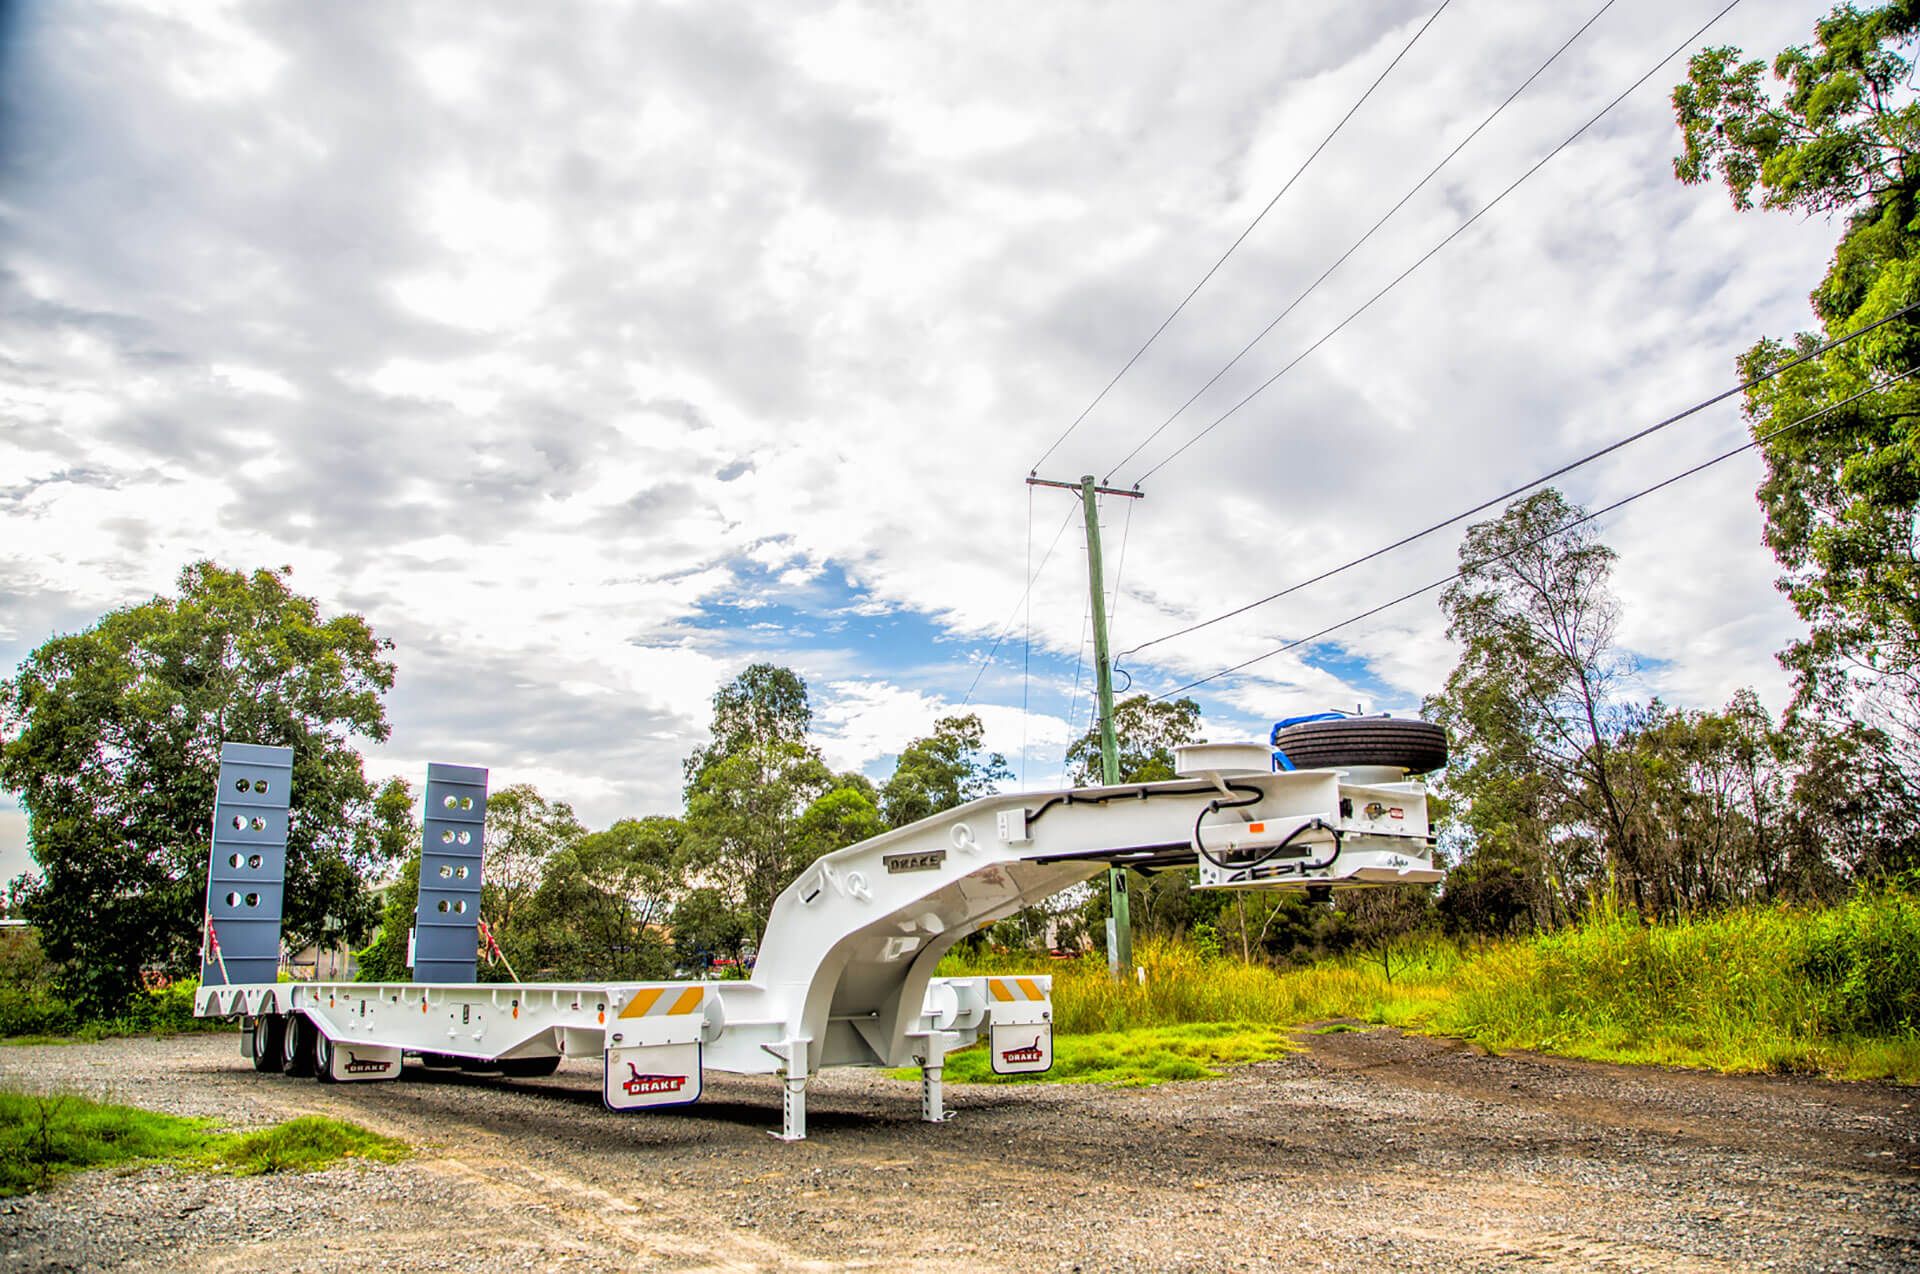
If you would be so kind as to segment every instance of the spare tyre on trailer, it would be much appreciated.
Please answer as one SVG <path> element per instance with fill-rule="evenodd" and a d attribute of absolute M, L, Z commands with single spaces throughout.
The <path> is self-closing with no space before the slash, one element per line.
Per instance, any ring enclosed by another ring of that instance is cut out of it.
<path fill-rule="evenodd" d="M 1448 758 L 1446 733 L 1439 725 L 1422 720 L 1379 716 L 1312 719 L 1277 725 L 1271 737 L 1279 769 L 1375 767 L 1399 769 L 1416 776 L 1444 767 Z"/>

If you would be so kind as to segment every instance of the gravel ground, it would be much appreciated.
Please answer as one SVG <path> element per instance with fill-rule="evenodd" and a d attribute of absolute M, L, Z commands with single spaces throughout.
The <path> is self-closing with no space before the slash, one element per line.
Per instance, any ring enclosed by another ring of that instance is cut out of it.
<path fill-rule="evenodd" d="M 553 1079 L 516 1081 L 410 1068 L 402 1082 L 332 1086 L 252 1073 L 231 1034 L 0 1050 L 0 1085 L 81 1092 L 246 1127 L 309 1112 L 337 1115 L 412 1141 L 420 1154 L 399 1166 L 342 1166 L 316 1175 L 231 1179 L 157 1168 L 73 1176 L 48 1193 L 0 1203 L 0 1263 L 10 1270 L 720 1270 L 868 1268 L 1086 1270 L 1426 1269 L 1809 1270 L 1920 1268 L 1920 1091 L 1793 1079 L 1725 1077 L 1482 1054 L 1466 1045 L 1380 1031 L 1301 1037 L 1311 1050 L 1210 1081 L 1127 1091 L 1079 1085 L 949 1086 L 950 1124 L 920 1124 L 916 1088 L 870 1072 L 830 1072 L 810 1089 L 809 1142 L 777 1143 L 778 1092 L 773 1080 L 710 1075 L 703 1101 L 685 1110 L 618 1116 L 600 1107 L 598 1067 L 571 1060 Z"/>

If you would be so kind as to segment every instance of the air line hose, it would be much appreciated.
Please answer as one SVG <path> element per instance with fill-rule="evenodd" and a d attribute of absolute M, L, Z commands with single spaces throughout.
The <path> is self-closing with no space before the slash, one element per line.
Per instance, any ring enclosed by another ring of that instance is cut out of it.
<path fill-rule="evenodd" d="M 1219 858 L 1205 846 L 1202 834 L 1202 822 L 1208 815 L 1257 803 L 1265 794 L 1259 789 L 1229 782 L 1225 785 L 1229 791 L 1244 794 L 1240 800 L 1214 799 L 1196 815 L 1193 834 L 1194 847 L 1199 856 L 1213 866 L 1224 871 L 1242 870 L 1262 866 L 1276 857 L 1300 836 L 1308 831 L 1323 830 L 1333 834 L 1333 849 L 1328 858 L 1321 862 L 1290 865 L 1283 869 L 1287 874 L 1321 870 L 1332 865 L 1340 853 L 1340 831 L 1317 817 L 1297 827 L 1279 842 L 1260 851 L 1253 857 L 1244 861 L 1227 862 Z"/>

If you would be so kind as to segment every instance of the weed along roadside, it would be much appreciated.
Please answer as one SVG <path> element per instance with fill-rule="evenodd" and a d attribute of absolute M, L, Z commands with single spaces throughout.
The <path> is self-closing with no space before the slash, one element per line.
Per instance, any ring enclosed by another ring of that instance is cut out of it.
<path fill-rule="evenodd" d="M 1694 920 L 1647 923 L 1620 909 L 1597 909 L 1580 923 L 1552 933 L 1463 947 L 1436 937 L 1408 942 L 1397 953 L 1390 981 L 1378 961 L 1351 956 L 1286 970 L 1203 956 L 1189 943 L 1149 938 L 1135 948 L 1145 978 L 1113 980 L 1100 960 L 1059 961 L 1052 971 L 1057 1030 L 1055 1074 L 1019 1078 L 1139 1083 L 1200 1076 L 1242 1060 L 1257 1034 L 1342 1018 L 1470 1040 L 1490 1050 L 1529 1050 L 1588 1060 L 1692 1067 L 1727 1072 L 1792 1072 L 1920 1084 L 1920 897 L 1902 888 L 1864 891 L 1835 908 L 1741 908 Z M 941 969 L 956 975 L 997 972 L 1001 956 L 949 957 Z M 980 1068 L 961 1052 L 950 1059 L 951 1078 L 974 1077 Z M 1214 1034 L 1178 1034 L 1201 1023 L 1218 1028 Z M 1181 1075 L 1179 1062 L 1199 1069 Z"/>

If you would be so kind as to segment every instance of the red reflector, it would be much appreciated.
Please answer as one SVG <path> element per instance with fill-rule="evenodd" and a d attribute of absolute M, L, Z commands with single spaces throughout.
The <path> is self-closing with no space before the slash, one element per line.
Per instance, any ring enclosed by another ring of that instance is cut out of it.
<path fill-rule="evenodd" d="M 1253 834 L 1260 834 L 1264 832 L 1264 823 L 1256 823 L 1249 824 L 1248 831 Z"/>

